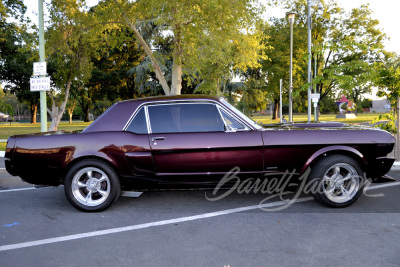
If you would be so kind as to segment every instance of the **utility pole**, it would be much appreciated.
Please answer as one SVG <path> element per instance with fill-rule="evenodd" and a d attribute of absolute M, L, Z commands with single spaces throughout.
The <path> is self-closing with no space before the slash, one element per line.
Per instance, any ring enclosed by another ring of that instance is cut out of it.
<path fill-rule="evenodd" d="M 315 51 L 314 62 L 314 80 L 316 79 L 317 75 L 317 56 Z M 314 121 L 317 122 L 318 120 L 318 112 L 317 110 L 318 102 L 315 102 L 314 105 Z M 313 85 L 315 86 L 314 89 L 314 94 L 317 94 L 317 85 L 315 81 Z"/>
<path fill-rule="evenodd" d="M 294 12 L 290 12 L 292 13 L 288 13 L 287 15 L 289 19 L 290 29 L 290 58 L 289 77 L 289 122 L 293 122 L 293 106 L 292 87 L 292 74 L 293 54 L 293 25 L 296 13 Z"/>
<path fill-rule="evenodd" d="M 44 23 L 43 4 L 43 0 L 38 0 L 39 20 L 39 55 L 40 59 L 38 60 L 41 62 L 45 62 L 45 53 L 44 32 Z M 41 132 L 47 132 L 47 110 L 46 95 L 46 91 L 40 91 L 40 108 L 41 128 Z"/>
<path fill-rule="evenodd" d="M 279 109 L 280 122 L 282 123 L 283 122 L 282 107 L 282 103 L 283 105 L 282 100 L 282 79 L 280 79 L 280 109 L 279 107 L 280 111 Z"/>
<path fill-rule="evenodd" d="M 308 64 L 308 81 L 309 85 L 308 94 L 308 122 L 312 121 L 311 120 L 311 93 L 312 89 L 311 78 L 311 34 L 311 10 L 312 0 L 307 0 L 307 7 L 308 13 L 307 17 L 308 29 L 308 57 L 309 55 Z"/>
<path fill-rule="evenodd" d="M 397 132 L 396 133 L 395 151 L 394 155 L 397 161 L 400 159 L 400 130 L 399 132 L 400 126 L 400 115 L 399 117 L 400 109 L 400 97 L 397 97 L 396 113 L 397 113 L 395 118 L 396 122 L 395 124 Z"/>

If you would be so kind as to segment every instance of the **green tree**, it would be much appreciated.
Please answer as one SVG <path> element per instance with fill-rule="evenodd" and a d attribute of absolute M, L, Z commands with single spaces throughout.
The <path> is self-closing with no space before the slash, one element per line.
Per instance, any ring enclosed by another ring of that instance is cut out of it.
<path fill-rule="evenodd" d="M 312 40 L 313 44 L 312 55 L 313 60 L 312 65 L 316 63 L 317 69 L 316 73 L 313 73 L 313 82 L 317 92 L 321 94 L 321 100 L 334 92 L 343 91 L 352 97 L 355 101 L 359 101 L 361 95 L 366 92 L 370 92 L 373 75 L 372 67 L 374 63 L 381 60 L 384 55 L 383 42 L 386 38 L 384 33 L 378 27 L 380 22 L 372 18 L 372 12 L 367 5 L 362 5 L 361 7 L 353 9 L 350 13 L 346 13 L 338 4 L 336 0 L 321 0 L 322 10 L 320 13 L 316 5 L 312 9 Z M 296 18 L 294 27 L 307 27 L 307 0 L 301 0 L 291 1 L 287 0 L 278 0 L 273 3 L 279 3 L 289 10 L 297 12 L 298 16 Z M 307 63 L 303 67 L 304 78 L 307 79 Z M 310 85 L 304 84 L 303 90 L 307 89 Z M 308 42 L 304 42 L 305 48 Z"/>
<path fill-rule="evenodd" d="M 375 64 L 375 84 L 379 89 L 377 95 L 380 97 L 385 97 L 391 102 L 391 106 L 394 107 L 399 104 L 400 98 L 400 57 L 388 54 L 388 58 L 383 62 Z M 371 123 L 374 124 L 384 119 L 390 122 L 378 124 L 377 126 L 391 132 L 395 133 L 399 133 L 398 126 L 399 128 L 399 112 L 396 108 L 394 111 L 395 115 L 389 113 L 381 115 Z M 397 142 L 396 146 L 397 153 L 399 148 Z M 399 141 L 399 137 L 397 134 L 397 141 Z M 396 123 L 396 119 L 397 121 L 397 126 Z"/>
<path fill-rule="evenodd" d="M 21 0 L 8 0 L 0 2 L 0 81 L 5 83 L 4 89 L 16 94 L 19 100 L 26 103 L 30 107 L 31 123 L 36 123 L 36 116 L 39 99 L 38 93 L 30 92 L 30 78 L 32 74 L 32 66 L 38 57 L 36 46 L 36 36 L 31 31 L 32 26 L 29 20 L 25 19 L 24 15 L 26 11 L 26 7 Z"/>
<path fill-rule="evenodd" d="M 261 12 L 260 6 L 253 0 L 239 0 L 235 1 L 223 0 L 191 1 L 184 0 L 172 1 L 147 0 L 132 2 L 121 0 L 113 1 L 105 1 L 98 5 L 95 10 L 100 19 L 99 23 L 111 25 L 122 22 L 134 32 L 136 38 L 150 60 L 157 79 L 166 95 L 175 95 L 181 93 L 182 85 L 182 77 L 184 73 L 194 75 L 204 75 L 210 63 L 225 62 L 229 61 L 230 65 L 236 68 L 244 69 L 256 66 L 260 47 L 260 35 L 253 30 Z M 169 86 L 159 62 L 162 56 L 151 50 L 151 43 L 163 34 L 167 34 L 173 39 L 171 51 L 172 63 L 171 83 Z M 150 36 L 143 36 L 143 30 L 150 22 L 158 28 L 157 34 Z"/>
<path fill-rule="evenodd" d="M 49 15 L 51 23 L 48 28 L 46 34 L 46 50 L 49 56 L 49 63 L 54 66 L 52 76 L 56 88 L 51 90 L 49 94 L 51 101 L 51 110 L 48 109 L 52 119 L 49 129 L 49 131 L 55 131 L 64 113 L 68 101 L 72 83 L 84 83 L 90 78 L 92 67 L 91 57 L 97 52 L 98 43 L 96 42 L 95 35 L 91 32 L 91 28 L 86 27 L 90 15 L 85 9 L 85 2 L 78 0 L 58 0 L 52 2 L 49 8 Z"/>
<path fill-rule="evenodd" d="M 268 59 L 260 61 L 262 66 L 261 70 L 264 75 L 262 79 L 266 81 L 266 88 L 269 97 L 274 103 L 272 120 L 277 118 L 280 96 L 280 80 L 282 79 L 282 84 L 284 101 L 288 101 L 287 99 L 289 83 L 290 45 L 290 30 L 288 21 L 285 19 L 273 19 L 270 25 L 266 25 L 264 32 L 265 43 L 268 43 L 268 47 L 265 51 Z M 294 107 L 301 108 L 302 104 L 301 100 L 303 92 L 302 93 L 301 88 L 306 82 L 306 78 L 303 71 L 305 63 L 305 59 L 306 47 L 304 46 L 305 40 L 305 27 L 294 27 L 293 32 L 293 80 L 293 95 Z"/>

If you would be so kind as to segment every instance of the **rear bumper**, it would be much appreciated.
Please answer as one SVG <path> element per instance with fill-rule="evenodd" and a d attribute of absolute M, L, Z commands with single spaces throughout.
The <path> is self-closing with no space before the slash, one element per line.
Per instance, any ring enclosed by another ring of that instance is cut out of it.
<path fill-rule="evenodd" d="M 367 178 L 375 178 L 383 176 L 388 172 L 389 172 L 395 160 L 395 158 L 391 157 L 379 157 L 374 160 L 368 163 L 367 170 Z"/>
<path fill-rule="evenodd" d="M 9 158 L 5 158 L 5 166 L 8 173 L 14 176 L 17 176 L 18 175 L 16 169 L 12 164 L 10 159 Z"/>

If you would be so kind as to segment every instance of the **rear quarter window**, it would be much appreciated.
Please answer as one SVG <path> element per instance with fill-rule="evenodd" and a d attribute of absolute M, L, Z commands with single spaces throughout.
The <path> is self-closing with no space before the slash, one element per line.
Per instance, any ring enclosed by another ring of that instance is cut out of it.
<path fill-rule="evenodd" d="M 138 134 L 146 134 L 148 133 L 147 128 L 147 124 L 145 115 L 145 111 L 143 107 L 137 113 L 127 128 L 126 131 Z"/>

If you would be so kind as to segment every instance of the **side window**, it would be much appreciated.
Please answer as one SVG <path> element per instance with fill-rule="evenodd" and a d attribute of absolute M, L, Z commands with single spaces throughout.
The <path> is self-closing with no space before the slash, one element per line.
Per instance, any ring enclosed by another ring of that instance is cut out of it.
<path fill-rule="evenodd" d="M 146 134 L 148 133 L 147 129 L 147 125 L 145 115 L 145 111 L 143 106 L 135 116 L 126 130 L 127 131 L 132 132 L 138 134 Z"/>
<path fill-rule="evenodd" d="M 194 132 L 213 132 L 224 131 L 224 124 L 216 106 L 212 104 L 191 103 L 189 104 L 179 104 L 157 105 L 148 107 L 150 121 L 152 133 L 170 133 L 177 132 L 175 133 Z"/>
<path fill-rule="evenodd" d="M 232 129 L 237 130 L 245 130 L 246 128 L 231 116 L 222 109 L 220 109 L 222 115 L 227 125 L 231 127 Z"/>

